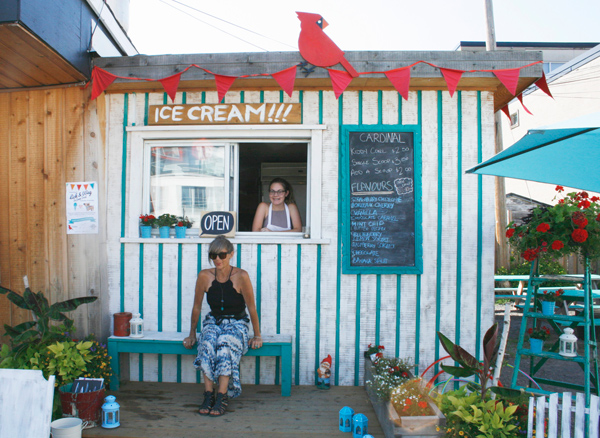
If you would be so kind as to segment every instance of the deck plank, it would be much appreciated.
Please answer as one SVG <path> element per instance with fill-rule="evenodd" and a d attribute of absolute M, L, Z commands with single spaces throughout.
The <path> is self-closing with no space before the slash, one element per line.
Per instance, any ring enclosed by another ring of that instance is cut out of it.
<path fill-rule="evenodd" d="M 92 428 L 83 431 L 83 437 L 142 438 L 168 437 L 172 438 L 197 436 L 230 437 L 236 434 L 246 437 L 292 437 L 318 436 L 323 437 L 348 437 L 347 433 L 340 432 L 337 425 L 339 410 L 344 406 L 350 406 L 358 413 L 364 413 L 369 418 L 369 432 L 376 437 L 384 435 L 363 387 L 333 387 L 328 391 L 319 390 L 314 386 L 293 386 L 291 398 L 281 398 L 279 385 L 244 385 L 242 394 L 239 398 L 231 400 L 228 412 L 224 417 L 210 418 L 195 414 L 200 403 L 202 385 L 184 383 L 128 382 L 123 385 L 120 391 L 112 392 L 120 406 L 121 426 L 115 429 Z"/>

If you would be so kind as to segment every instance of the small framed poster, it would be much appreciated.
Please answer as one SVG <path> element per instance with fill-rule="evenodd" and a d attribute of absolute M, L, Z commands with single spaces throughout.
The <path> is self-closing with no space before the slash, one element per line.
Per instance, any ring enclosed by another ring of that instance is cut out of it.
<path fill-rule="evenodd" d="M 96 182 L 68 182 L 66 185 L 66 206 L 67 234 L 98 234 L 98 187 Z"/>

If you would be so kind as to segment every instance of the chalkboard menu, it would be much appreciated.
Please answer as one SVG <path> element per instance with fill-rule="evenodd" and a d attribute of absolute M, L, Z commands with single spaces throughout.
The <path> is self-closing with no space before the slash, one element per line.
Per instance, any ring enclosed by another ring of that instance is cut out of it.
<path fill-rule="evenodd" d="M 347 168 L 345 182 L 346 204 L 344 226 L 346 237 L 344 248 L 344 272 L 378 273 L 395 272 L 417 273 L 421 271 L 420 255 L 417 228 L 416 204 L 418 185 L 415 175 L 420 176 L 420 171 L 415 173 L 415 130 L 403 132 L 381 131 L 354 131 L 350 130 L 344 133 L 347 147 L 345 151 Z"/>

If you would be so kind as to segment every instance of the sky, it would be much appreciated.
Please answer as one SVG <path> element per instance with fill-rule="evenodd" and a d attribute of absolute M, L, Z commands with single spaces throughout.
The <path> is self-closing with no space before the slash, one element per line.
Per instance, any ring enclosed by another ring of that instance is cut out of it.
<path fill-rule="evenodd" d="M 155 55 L 161 54 L 296 51 L 300 24 L 294 11 L 320 13 L 329 24 L 325 31 L 342 50 L 380 51 L 393 50 L 454 50 L 461 41 L 486 41 L 485 0 L 422 0 L 418 1 L 392 0 L 301 0 L 221 0 L 217 1 L 195 0 L 130 0 L 129 35 L 140 54 Z M 595 0 L 495 0 L 494 5 L 494 19 L 497 41 L 560 42 L 600 42 L 600 27 L 597 23 L 600 16 L 600 0 Z"/>

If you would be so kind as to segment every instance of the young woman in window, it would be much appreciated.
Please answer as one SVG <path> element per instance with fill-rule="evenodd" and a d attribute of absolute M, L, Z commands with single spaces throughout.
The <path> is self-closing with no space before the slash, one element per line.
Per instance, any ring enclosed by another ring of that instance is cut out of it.
<path fill-rule="evenodd" d="M 301 232 L 302 228 L 302 224 L 300 214 L 294 200 L 292 187 L 284 178 L 274 178 L 269 185 L 269 191 L 270 205 L 262 201 L 257 208 L 253 222 L 252 231 L 273 232 L 291 231 L 296 232 Z"/>

